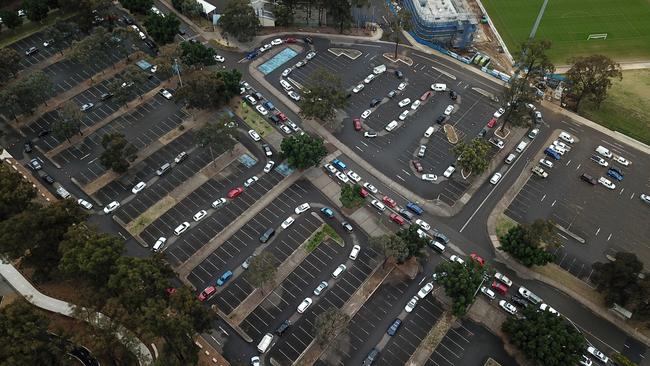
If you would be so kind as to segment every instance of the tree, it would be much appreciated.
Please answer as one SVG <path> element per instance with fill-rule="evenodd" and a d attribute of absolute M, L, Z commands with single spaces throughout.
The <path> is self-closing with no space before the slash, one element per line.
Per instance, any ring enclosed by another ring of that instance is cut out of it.
<path fill-rule="evenodd" d="M 65 47 L 61 47 L 61 44 L 65 38 L 64 35 L 59 28 L 54 25 L 48 26 L 43 32 L 45 35 L 46 33 L 48 38 L 52 40 L 55 46 L 56 47 L 57 47 L 60 54 L 63 55 L 63 51 Z M 61 23 L 60 21 L 56 24 Z"/>
<path fill-rule="evenodd" d="M 361 186 L 358 184 L 351 185 L 349 184 L 344 184 L 341 188 L 340 200 L 344 207 L 349 208 L 357 208 L 361 206 L 366 200 L 360 195 Z"/>
<path fill-rule="evenodd" d="M 294 16 L 293 12 L 287 5 L 281 4 L 277 4 L 273 6 L 273 13 L 275 17 L 275 27 L 287 27 L 293 25 L 294 21 Z"/>
<path fill-rule="evenodd" d="M 522 43 L 519 51 L 520 55 L 520 59 L 518 65 L 518 71 L 523 72 L 523 78 L 528 81 L 534 81 L 542 79 L 545 75 L 555 72 L 555 67 L 546 53 L 547 50 L 551 48 L 551 41 L 544 39 L 538 39 L 536 40 L 528 40 Z"/>
<path fill-rule="evenodd" d="M 16 77 L 17 72 L 20 70 L 20 65 L 19 63 L 22 59 L 18 52 L 12 48 L 8 47 L 0 49 L 0 82 L 3 82 L 9 79 L 9 76 Z"/>
<path fill-rule="evenodd" d="M 220 25 L 225 33 L 232 35 L 242 42 L 249 42 L 257 33 L 261 27 L 259 20 L 255 11 L 247 0 L 231 0 L 226 6 L 220 19 L 218 24 Z"/>
<path fill-rule="evenodd" d="M 458 165 L 464 170 L 480 175 L 488 168 L 489 164 L 488 154 L 490 150 L 490 146 L 485 140 L 478 138 L 474 138 L 470 144 L 460 141 L 453 149 L 453 151 L 456 156 Z"/>
<path fill-rule="evenodd" d="M 391 36 L 393 41 L 395 44 L 394 59 L 397 59 L 398 55 L 398 48 L 400 40 L 402 36 L 403 31 L 407 32 L 411 31 L 412 27 L 412 16 L 410 12 L 406 9 L 401 9 L 398 13 L 393 15 L 391 19 L 390 26 L 392 32 Z"/>
<path fill-rule="evenodd" d="M 190 42 L 183 42 L 180 44 L 181 58 L 184 63 L 189 66 L 193 66 L 197 68 L 201 68 L 204 66 L 214 65 L 217 62 L 214 58 L 215 54 L 215 50 L 197 42 L 196 43 Z"/>
<path fill-rule="evenodd" d="M 572 58 L 569 61 L 572 65 L 566 74 L 567 79 L 571 85 L 571 90 L 576 99 L 575 110 L 578 111 L 581 102 L 586 97 L 598 107 L 606 99 L 608 90 L 612 85 L 612 79 L 622 80 L 622 74 L 620 65 L 604 55 L 592 55 Z"/>
<path fill-rule="evenodd" d="M 399 230 L 396 235 L 404 240 L 407 250 L 405 258 L 398 258 L 398 263 L 404 262 L 412 257 L 419 257 L 423 255 L 422 252 L 423 248 L 427 245 L 429 240 L 425 237 L 421 237 L 417 230 L 421 227 L 417 225 L 411 225 L 407 228 Z"/>
<path fill-rule="evenodd" d="M 60 140 L 65 139 L 70 143 L 70 138 L 76 134 L 82 135 L 81 127 L 84 116 L 84 112 L 81 111 L 79 107 L 71 101 L 66 101 L 62 106 L 58 112 L 58 118 L 52 126 L 52 132 L 55 137 Z"/>
<path fill-rule="evenodd" d="M 245 273 L 245 279 L 254 287 L 263 289 L 264 285 L 274 280 L 277 272 L 277 265 L 278 267 L 277 259 L 269 252 L 264 251 L 251 260 L 249 268 Z"/>
<path fill-rule="evenodd" d="M 327 16 L 332 18 L 334 22 L 338 25 L 339 33 L 343 33 L 343 30 L 349 28 L 353 20 L 351 10 L 351 5 L 349 0 L 328 0 Z"/>
<path fill-rule="evenodd" d="M 229 124 L 226 116 L 223 116 L 220 120 L 215 123 L 208 123 L 198 130 L 195 135 L 195 139 L 198 145 L 202 147 L 208 147 L 210 151 L 212 159 L 216 168 L 216 162 L 213 150 L 214 149 L 220 153 L 224 151 L 232 150 L 237 142 L 236 137 L 236 126 Z"/>
<path fill-rule="evenodd" d="M 523 310 L 523 317 L 508 317 L 501 328 L 512 344 L 521 350 L 528 359 L 539 365 L 552 366 L 577 365 L 586 347 L 586 342 L 583 335 L 572 325 L 567 322 L 565 318 L 546 311 L 539 311 L 534 307 L 530 306 Z"/>
<path fill-rule="evenodd" d="M 314 325 L 315 333 L 315 341 L 322 346 L 329 342 L 330 342 L 342 332 L 347 330 L 347 326 L 350 320 L 350 316 L 344 313 L 339 308 L 331 307 L 316 316 Z"/>
<path fill-rule="evenodd" d="M 19 299 L 0 309 L 0 329 L 4 330 L 0 334 L 0 358 L 4 365 L 59 365 L 66 364 L 68 360 L 65 354 L 68 350 L 67 341 L 60 337 L 53 337 L 48 333 L 49 321 L 46 317 L 35 311 L 35 307 L 31 305 L 25 300 Z"/>
<path fill-rule="evenodd" d="M 23 18 L 18 16 L 17 12 L 14 10 L 0 10 L 0 17 L 3 21 L 3 24 L 8 28 L 12 30 L 23 24 Z"/>
<path fill-rule="evenodd" d="M 127 9 L 133 12 L 144 14 L 148 14 L 151 8 L 154 4 L 153 0 L 120 0 L 120 3 Z"/>
<path fill-rule="evenodd" d="M 32 96 L 34 105 L 38 105 L 43 103 L 47 106 L 47 101 L 53 93 L 53 84 L 47 75 L 43 71 L 39 70 L 31 73 L 24 81 Z"/>
<path fill-rule="evenodd" d="M 117 173 L 122 173 L 126 172 L 130 164 L 128 160 L 133 161 L 135 158 L 136 148 L 128 142 L 123 134 L 116 132 L 108 133 L 102 137 L 102 146 L 105 149 L 100 156 L 100 162 L 106 169 L 110 169 Z"/>
<path fill-rule="evenodd" d="M 153 13 L 151 13 L 146 19 L 144 24 L 148 33 L 157 43 L 162 44 L 172 43 L 180 25 L 180 21 L 173 13 L 163 16 Z"/>
<path fill-rule="evenodd" d="M 111 34 L 103 27 L 99 26 L 94 29 L 92 34 L 80 40 L 73 41 L 68 54 L 68 58 L 73 61 L 82 64 L 86 64 L 91 62 L 106 55 L 110 48 L 105 45 L 110 42 Z M 93 80 L 91 75 L 89 80 Z"/>
<path fill-rule="evenodd" d="M 536 98 L 536 91 L 525 78 L 512 78 L 509 85 L 505 85 L 502 95 L 502 100 L 505 104 L 504 108 L 505 112 L 501 117 L 502 123 L 499 131 L 504 131 L 507 125 L 518 126 L 523 126 L 530 123 L 530 112 L 526 106 L 526 104 L 532 103 Z"/>
<path fill-rule="evenodd" d="M 169 280 L 174 274 L 172 270 L 158 257 L 138 258 L 121 256 L 117 261 L 113 271 L 110 275 L 105 289 L 109 296 L 116 298 L 127 313 L 133 314 L 147 305 L 150 299 L 158 298 L 166 294 L 165 290 L 171 287 Z"/>
<path fill-rule="evenodd" d="M 0 222 L 27 209 L 32 205 L 32 201 L 36 196 L 36 191 L 29 182 L 22 178 L 21 174 L 12 170 L 5 164 L 0 164 Z"/>
<path fill-rule="evenodd" d="M 184 86 L 178 92 L 175 98 L 186 101 L 189 107 L 193 108 L 202 109 L 219 108 L 227 102 L 226 95 L 224 94 L 225 86 L 223 81 L 216 72 L 206 70 L 201 70 L 193 73 L 185 79 Z"/>
<path fill-rule="evenodd" d="M 183 14 L 190 17 L 197 17 L 203 13 L 203 7 L 195 0 L 172 0 L 172 5 Z"/>
<path fill-rule="evenodd" d="M 119 79 L 123 82 L 120 86 L 121 88 L 123 84 L 125 86 L 123 88 L 127 90 L 129 94 L 134 91 L 139 92 L 141 88 L 146 82 L 148 78 L 148 74 L 143 71 L 140 67 L 134 65 L 130 65 L 125 68 L 123 73 L 121 74 Z M 140 94 L 140 99 L 142 99 L 142 95 Z"/>
<path fill-rule="evenodd" d="M 124 240 L 117 236 L 110 234 L 99 232 L 95 229 L 83 224 L 70 227 L 59 245 L 59 250 L 61 257 L 58 267 L 61 272 L 69 276 L 86 279 L 97 288 L 102 288 L 107 284 L 109 276 L 113 273 L 117 261 L 121 256 L 125 246 Z"/>
<path fill-rule="evenodd" d="M 535 229 L 531 229 L 531 226 L 524 224 L 520 224 L 509 229 L 508 232 L 499 238 L 500 245 L 500 249 L 510 254 L 525 266 L 530 267 L 534 265 L 541 266 L 553 261 L 555 257 L 553 253 L 547 251 L 540 246 L 543 241 L 541 237 L 537 236 L 533 233 Z M 551 242 L 547 244 L 553 244 Z"/>
<path fill-rule="evenodd" d="M 399 236 L 392 234 L 386 234 L 381 236 L 373 237 L 369 238 L 369 245 L 374 249 L 380 252 L 384 257 L 384 264 L 387 264 L 388 259 L 392 259 L 398 261 L 402 258 L 402 263 L 408 255 L 408 250 L 406 242 Z"/>
<path fill-rule="evenodd" d="M 453 314 L 460 317 L 464 315 L 474 300 L 479 287 L 484 279 L 485 268 L 475 261 L 471 260 L 463 264 L 456 262 L 450 262 L 444 261 L 436 267 L 437 282 L 445 288 L 445 293 L 453 300 L 452 309 Z"/>
<path fill-rule="evenodd" d="M 39 22 L 46 18 L 48 13 L 49 9 L 47 2 L 47 0 L 23 0 L 22 6 L 26 13 L 28 19 L 34 22 Z"/>
<path fill-rule="evenodd" d="M 223 70 L 217 71 L 217 76 L 223 81 L 224 87 L 223 93 L 227 102 L 233 97 L 239 94 L 240 90 L 241 72 L 236 69 L 232 69 L 229 71 Z"/>
<path fill-rule="evenodd" d="M 327 153 L 321 137 L 308 135 L 307 133 L 300 135 L 293 135 L 282 140 L 281 147 L 281 152 L 282 156 L 287 158 L 288 165 L 297 169 L 303 170 L 313 166 L 317 166 Z"/>
<path fill-rule="evenodd" d="M 301 115 L 306 118 L 315 118 L 321 120 L 323 124 L 332 120 L 335 115 L 335 110 L 346 106 L 348 101 L 340 77 L 319 66 L 312 74 L 306 83 L 306 88 L 309 92 L 305 94 L 299 103 L 301 110 Z M 328 124 L 331 130 L 335 129 L 333 124 Z"/>
<path fill-rule="evenodd" d="M 634 253 L 622 252 L 617 252 L 614 261 L 606 262 L 597 262 L 592 265 L 594 272 L 592 273 L 591 280 L 596 286 L 599 292 L 605 294 L 605 301 L 607 306 L 611 306 L 615 303 L 619 305 L 624 306 L 633 300 L 640 294 L 644 293 L 639 284 L 639 274 L 643 269 L 643 263 L 639 261 L 637 257 Z"/>

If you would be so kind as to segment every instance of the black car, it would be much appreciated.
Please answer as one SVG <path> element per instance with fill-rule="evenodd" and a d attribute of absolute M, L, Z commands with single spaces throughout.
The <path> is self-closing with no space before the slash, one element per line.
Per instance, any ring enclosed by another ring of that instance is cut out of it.
<path fill-rule="evenodd" d="M 275 333 L 279 336 L 280 336 L 291 326 L 291 322 L 289 320 L 285 320 L 275 331 Z"/>
<path fill-rule="evenodd" d="M 434 229 L 432 235 L 433 233 L 433 236 L 437 241 L 441 242 L 446 245 L 447 244 L 449 244 L 449 240 L 450 241 L 448 237 L 437 229 Z"/>
<path fill-rule="evenodd" d="M 187 33 L 186 32 L 184 29 L 180 28 L 179 29 L 177 33 L 178 35 L 183 36 Z"/>
<path fill-rule="evenodd" d="M 529 304 L 525 299 L 519 296 L 515 295 L 514 295 L 510 297 L 510 302 L 518 306 L 523 307 L 527 307 Z"/>
<path fill-rule="evenodd" d="M 280 123 L 280 119 L 275 115 L 271 115 L 269 118 L 269 120 L 270 120 L 276 124 L 279 124 Z"/>
<path fill-rule="evenodd" d="M 132 19 L 126 15 L 121 18 L 122 22 L 124 22 L 124 23 L 129 25 L 133 24 L 133 19 Z"/>
<path fill-rule="evenodd" d="M 370 107 L 374 107 L 381 103 L 381 99 L 375 98 L 373 99 L 372 99 L 370 103 Z"/>
<path fill-rule="evenodd" d="M 398 79 L 402 79 L 403 77 L 403 73 L 399 70 L 395 70 L 395 75 Z"/>
<path fill-rule="evenodd" d="M 401 320 L 396 318 L 387 331 L 387 334 L 390 336 L 394 336 L 399 328 L 401 324 Z"/>
<path fill-rule="evenodd" d="M 45 130 L 41 130 L 38 134 L 39 137 L 43 137 L 49 135 L 51 132 L 51 130 L 47 130 L 47 129 Z"/>
<path fill-rule="evenodd" d="M 52 184 L 55 182 L 54 178 L 49 175 L 48 173 L 44 172 L 41 173 L 41 178 L 47 183 L 51 185 Z"/>
<path fill-rule="evenodd" d="M 311 37 L 305 37 L 303 38 L 304 42 L 305 42 L 309 44 L 313 44 L 313 41 Z"/>
<path fill-rule="evenodd" d="M 272 156 L 272 151 L 269 145 L 267 144 L 263 144 L 262 147 L 264 151 L 266 156 Z"/>
<path fill-rule="evenodd" d="M 455 91 L 451 90 L 450 89 L 449 95 L 452 100 L 456 100 L 458 96 L 458 95 Z"/>
<path fill-rule="evenodd" d="M 105 93 L 104 93 L 100 96 L 100 100 L 104 101 L 109 99 L 113 97 L 113 94 L 109 92 Z"/>
<path fill-rule="evenodd" d="M 251 95 L 259 101 L 261 101 L 263 99 L 263 95 L 259 92 L 256 92 Z"/>
<path fill-rule="evenodd" d="M 444 115 L 440 115 L 437 119 L 436 121 L 438 124 L 442 124 L 444 121 L 446 117 Z"/>
<path fill-rule="evenodd" d="M 31 153 L 33 149 L 33 145 L 31 141 L 27 140 L 26 142 L 25 140 L 24 149 L 25 153 Z"/>
<path fill-rule="evenodd" d="M 155 50 L 157 47 L 157 45 L 152 41 L 148 39 L 143 42 L 147 45 L 147 46 L 153 50 Z"/>

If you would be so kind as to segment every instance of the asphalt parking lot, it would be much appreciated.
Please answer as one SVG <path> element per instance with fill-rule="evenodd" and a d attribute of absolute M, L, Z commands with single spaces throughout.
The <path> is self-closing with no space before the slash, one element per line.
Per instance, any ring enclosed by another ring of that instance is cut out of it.
<path fill-rule="evenodd" d="M 584 239 L 587 243 L 583 244 L 560 231 L 562 246 L 556 250 L 556 263 L 577 277 L 588 281 L 592 272 L 591 263 L 605 260 L 605 255 L 612 255 L 618 251 L 634 252 L 644 263 L 650 263 L 650 229 L 646 224 L 646 220 L 648 205 L 639 199 L 640 194 L 650 192 L 650 165 L 640 152 L 619 144 L 597 132 L 583 130 L 571 124 L 566 124 L 566 130 L 578 139 L 571 150 L 564 155 L 561 160 L 555 161 L 552 169 L 544 168 L 550 175 L 545 179 L 532 175 L 506 210 L 508 216 L 520 222 L 531 222 L 538 218 L 550 218 L 558 224 Z M 633 162 L 628 168 L 611 160 L 607 159 L 609 166 L 605 168 L 590 160 L 597 145 L 603 145 L 616 155 L 620 155 Z M 592 186 L 579 179 L 584 172 L 596 178 L 606 177 L 615 183 L 616 188 L 611 190 L 599 184 Z M 617 166 L 623 172 L 624 180 L 620 182 L 607 176 L 607 169 L 612 166 Z M 538 153 L 535 162 L 542 157 Z M 531 174 L 529 170 L 525 170 L 523 174 Z M 552 135 L 557 138 L 558 131 Z"/>
<path fill-rule="evenodd" d="M 314 339 L 314 323 L 317 315 L 330 308 L 340 308 L 381 262 L 378 253 L 366 246 L 362 249 L 357 259 L 332 286 L 316 301 L 310 307 L 287 331 L 269 352 L 269 356 L 282 365 L 289 365 L 296 361 L 305 348 Z M 317 278 L 312 281 L 313 286 L 303 287 L 303 296 L 299 297 L 287 311 L 285 316 L 280 316 L 279 320 L 286 319 L 288 315 L 295 312 L 295 308 L 304 297 L 309 296 L 318 283 L 326 278 Z M 337 265 L 333 262 L 328 269 L 333 270 Z M 344 248 L 344 255 L 349 253 L 349 248 Z M 323 272 L 328 278 L 330 272 Z"/>
<path fill-rule="evenodd" d="M 11 44 L 10 47 L 16 50 L 21 57 L 20 64 L 20 68 L 27 68 L 57 54 L 60 50 L 68 48 L 72 41 L 73 37 L 64 40 L 58 44 L 52 44 L 45 47 L 43 42 L 50 40 L 47 33 L 43 31 L 41 31 L 19 40 Z M 38 52 L 32 54 L 28 56 L 24 53 L 31 47 L 38 47 Z"/>
<path fill-rule="evenodd" d="M 116 132 L 124 134 L 127 140 L 139 150 L 143 148 L 180 125 L 186 115 L 179 106 L 157 94 L 153 99 L 139 106 L 127 114 L 121 116 L 86 137 L 83 142 L 67 148 L 52 158 L 61 166 L 66 165 L 72 175 L 80 184 L 85 185 L 103 174 L 107 170 L 99 163 L 99 155 L 103 149 L 100 141 L 105 134 Z M 78 162 L 86 160 L 86 165 Z M 68 164 L 74 162 L 76 164 Z"/>

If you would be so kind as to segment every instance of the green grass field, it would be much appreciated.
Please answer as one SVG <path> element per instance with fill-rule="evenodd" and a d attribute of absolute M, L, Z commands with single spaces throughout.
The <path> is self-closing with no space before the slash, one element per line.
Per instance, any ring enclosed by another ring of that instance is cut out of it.
<path fill-rule="evenodd" d="M 537 39 L 550 39 L 553 43 L 549 55 L 557 65 L 565 65 L 569 57 L 601 53 L 619 61 L 650 60 L 650 0 L 549 0 L 547 7 L 536 34 Z M 528 37 L 544 0 L 482 0 L 485 7 L 511 52 L 515 51 Z M 607 33 L 607 39 L 587 40 L 589 34 Z"/>

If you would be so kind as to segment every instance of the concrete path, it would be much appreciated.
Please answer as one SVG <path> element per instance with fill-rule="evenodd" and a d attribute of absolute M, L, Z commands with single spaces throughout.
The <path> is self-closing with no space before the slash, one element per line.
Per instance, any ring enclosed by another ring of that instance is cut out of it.
<path fill-rule="evenodd" d="M 39 308 L 70 317 L 77 318 L 73 310 L 74 305 L 45 295 L 40 292 L 12 265 L 8 263 L 0 262 L 0 276 L 4 277 L 10 285 L 28 301 Z M 148 365 L 152 364 L 152 356 L 150 350 L 133 334 L 125 328 L 121 328 L 120 333 L 116 334 L 117 338 L 124 343 L 126 347 L 130 349 L 131 344 L 128 342 L 132 339 L 137 341 L 136 348 L 137 346 L 136 354 L 139 358 L 140 365 Z M 94 326 L 101 321 L 109 318 L 101 313 L 96 313 L 96 321 Z"/>

